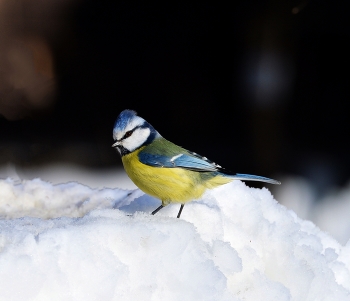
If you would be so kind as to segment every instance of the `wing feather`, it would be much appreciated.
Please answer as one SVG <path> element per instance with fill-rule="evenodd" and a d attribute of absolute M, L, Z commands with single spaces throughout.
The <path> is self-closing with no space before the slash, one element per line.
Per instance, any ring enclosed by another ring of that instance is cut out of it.
<path fill-rule="evenodd" d="M 144 164 L 156 167 L 175 168 L 182 168 L 194 171 L 207 172 L 213 171 L 217 171 L 217 166 L 213 163 L 206 160 L 200 157 L 189 154 L 180 153 L 176 155 L 172 156 L 161 155 L 157 154 L 152 154 L 145 152 L 140 152 L 139 157 L 140 161 Z"/>

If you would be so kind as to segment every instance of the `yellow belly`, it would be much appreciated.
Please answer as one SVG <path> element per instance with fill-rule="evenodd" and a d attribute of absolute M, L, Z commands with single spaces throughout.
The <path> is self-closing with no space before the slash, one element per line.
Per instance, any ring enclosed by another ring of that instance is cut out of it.
<path fill-rule="evenodd" d="M 221 176 L 213 176 L 213 173 L 201 173 L 179 168 L 164 168 L 148 166 L 140 162 L 137 157 L 140 150 L 139 150 L 122 157 L 122 160 L 125 170 L 132 181 L 144 192 L 161 200 L 162 200 L 164 206 L 171 202 L 184 203 L 201 197 L 207 188 L 213 188 L 227 183 L 232 181 L 232 179 Z"/>

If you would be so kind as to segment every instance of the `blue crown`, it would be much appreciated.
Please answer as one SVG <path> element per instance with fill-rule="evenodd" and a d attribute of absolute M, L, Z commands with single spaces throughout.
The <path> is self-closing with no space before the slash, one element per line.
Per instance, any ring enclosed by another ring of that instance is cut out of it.
<path fill-rule="evenodd" d="M 119 115 L 115 123 L 114 128 L 114 129 L 121 130 L 125 129 L 125 128 L 130 120 L 134 117 L 138 115 L 137 114 L 135 111 L 131 110 L 123 110 Z"/>

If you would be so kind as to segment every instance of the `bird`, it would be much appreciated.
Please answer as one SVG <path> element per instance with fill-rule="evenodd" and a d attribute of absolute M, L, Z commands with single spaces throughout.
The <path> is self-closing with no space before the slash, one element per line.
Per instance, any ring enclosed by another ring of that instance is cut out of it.
<path fill-rule="evenodd" d="M 180 218 L 185 203 L 200 198 L 207 189 L 211 189 L 228 183 L 234 180 L 253 181 L 259 181 L 274 184 L 281 184 L 276 180 L 260 176 L 245 174 L 233 173 L 228 171 L 219 165 L 196 153 L 185 149 L 163 138 L 155 128 L 133 110 L 126 109 L 120 113 L 115 122 L 113 129 L 113 136 L 114 142 L 112 147 L 117 149 L 121 157 L 124 168 L 128 176 L 140 190 L 158 199 L 163 203 L 150 214 L 155 214 L 164 207 L 171 203 L 176 203 L 181 204 L 176 218 Z"/>

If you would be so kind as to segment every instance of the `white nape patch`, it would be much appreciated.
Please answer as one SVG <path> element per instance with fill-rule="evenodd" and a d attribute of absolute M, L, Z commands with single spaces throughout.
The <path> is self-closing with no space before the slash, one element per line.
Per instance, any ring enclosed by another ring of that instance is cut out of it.
<path fill-rule="evenodd" d="M 173 162 L 180 157 L 184 155 L 182 154 L 178 154 L 180 155 L 173 156 L 170 160 L 170 162 Z"/>
<path fill-rule="evenodd" d="M 120 142 L 120 143 L 123 147 L 131 152 L 133 151 L 142 145 L 148 138 L 150 134 L 150 129 L 148 128 L 137 128 L 130 137 L 127 138 L 121 141 Z"/>
<path fill-rule="evenodd" d="M 121 131 L 117 129 L 114 129 L 113 132 L 113 136 L 114 140 L 120 140 L 125 134 L 127 132 L 134 129 L 135 128 L 142 125 L 145 121 L 144 119 L 138 116 L 134 116 L 129 122 L 123 130 Z"/>

